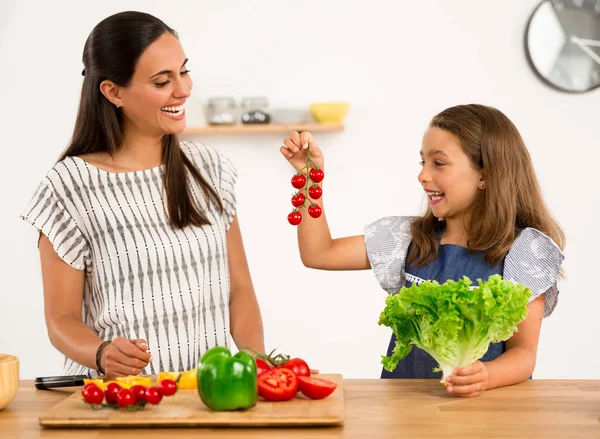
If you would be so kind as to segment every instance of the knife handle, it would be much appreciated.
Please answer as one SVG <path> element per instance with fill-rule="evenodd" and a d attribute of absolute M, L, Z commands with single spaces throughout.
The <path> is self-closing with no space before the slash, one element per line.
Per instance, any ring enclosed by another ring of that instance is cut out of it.
<path fill-rule="evenodd" d="M 86 375 L 72 375 L 68 376 L 61 376 L 39 377 L 36 378 L 34 383 L 36 388 L 41 390 L 45 390 L 53 388 L 81 386 L 85 383 L 83 380 L 90 378 Z"/>

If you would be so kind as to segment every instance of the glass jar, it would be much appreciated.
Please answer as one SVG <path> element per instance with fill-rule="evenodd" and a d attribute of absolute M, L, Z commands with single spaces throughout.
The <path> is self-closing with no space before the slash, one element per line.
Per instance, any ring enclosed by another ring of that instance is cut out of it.
<path fill-rule="evenodd" d="M 271 118 L 268 109 L 268 99 L 265 97 L 250 97 L 242 99 L 242 111 L 243 111 L 241 119 L 243 124 L 269 124 Z"/>
<path fill-rule="evenodd" d="M 207 121 L 209 125 L 231 125 L 236 123 L 236 105 L 233 98 L 225 97 L 221 97 L 219 98 L 213 98 L 208 101 L 207 110 Z"/>

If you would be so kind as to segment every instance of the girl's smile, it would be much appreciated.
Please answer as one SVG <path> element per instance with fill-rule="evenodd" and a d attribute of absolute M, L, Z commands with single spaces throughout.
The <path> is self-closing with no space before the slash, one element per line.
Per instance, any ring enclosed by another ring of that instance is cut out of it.
<path fill-rule="evenodd" d="M 433 206 L 439 204 L 443 200 L 445 195 L 443 192 L 433 191 L 426 189 L 425 190 L 426 192 L 429 200 L 430 206 Z"/>

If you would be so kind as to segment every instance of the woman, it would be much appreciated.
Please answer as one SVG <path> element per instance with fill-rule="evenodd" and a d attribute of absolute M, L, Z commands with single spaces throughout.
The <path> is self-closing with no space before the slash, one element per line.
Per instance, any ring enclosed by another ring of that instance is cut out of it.
<path fill-rule="evenodd" d="M 139 12 L 122 12 L 106 18 L 93 29 L 86 42 L 83 55 L 84 75 L 80 104 L 72 140 L 56 165 L 47 173 L 21 217 L 40 230 L 39 247 L 44 288 L 45 315 L 51 343 L 66 356 L 63 373 L 96 375 L 96 371 L 109 377 L 194 369 L 202 353 L 215 345 L 229 346 L 229 333 L 240 350 L 245 344 L 264 352 L 262 320 L 248 268 L 236 212 L 235 185 L 237 173 L 230 161 L 217 151 L 204 145 L 178 141 L 177 135 L 186 127 L 185 103 L 191 93 L 192 81 L 186 68 L 187 59 L 174 30 L 155 17 Z"/>

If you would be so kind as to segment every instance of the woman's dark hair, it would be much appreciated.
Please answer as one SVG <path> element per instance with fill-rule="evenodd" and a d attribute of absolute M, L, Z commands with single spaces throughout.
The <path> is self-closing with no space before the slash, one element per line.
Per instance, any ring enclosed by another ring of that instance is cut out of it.
<path fill-rule="evenodd" d="M 100 85 L 104 80 L 109 80 L 122 87 L 127 87 L 131 82 L 138 60 L 146 49 L 167 31 L 177 38 L 177 33 L 158 18 L 142 12 L 128 11 L 110 16 L 98 23 L 86 41 L 83 52 L 84 76 L 79 107 L 73 134 L 70 143 L 61 156 L 59 161 L 67 157 L 97 152 L 106 152 L 112 156 L 120 149 L 123 136 L 123 120 L 121 112 L 100 92 Z M 190 224 L 199 226 L 210 223 L 193 198 L 186 172 L 186 168 L 198 183 L 205 195 L 212 198 L 219 208 L 223 209 L 222 203 L 216 192 L 206 181 L 188 157 L 182 152 L 177 135 L 165 133 L 162 144 L 162 162 L 166 168 L 162 178 L 167 197 L 167 210 L 172 226 L 181 228 Z"/>

